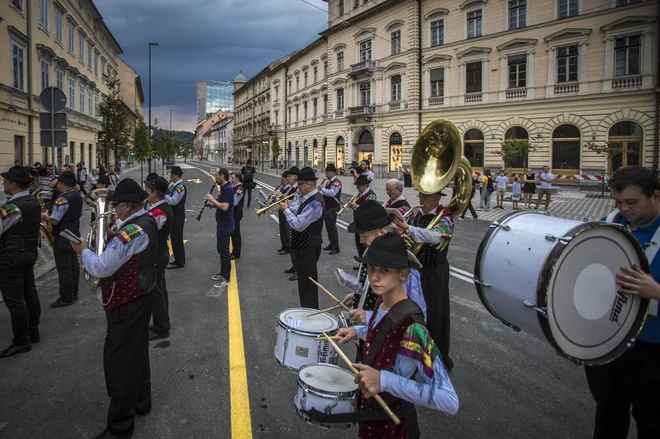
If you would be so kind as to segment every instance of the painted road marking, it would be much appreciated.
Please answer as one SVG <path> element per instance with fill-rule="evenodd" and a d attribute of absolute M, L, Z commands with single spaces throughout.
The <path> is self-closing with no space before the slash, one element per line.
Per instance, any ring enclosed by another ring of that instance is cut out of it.
<path fill-rule="evenodd" d="M 168 238 L 168 243 L 169 253 L 171 257 L 173 254 L 173 249 L 171 244 L 171 240 L 169 239 Z M 184 242 L 184 245 L 189 241 L 184 239 L 183 244 Z"/>

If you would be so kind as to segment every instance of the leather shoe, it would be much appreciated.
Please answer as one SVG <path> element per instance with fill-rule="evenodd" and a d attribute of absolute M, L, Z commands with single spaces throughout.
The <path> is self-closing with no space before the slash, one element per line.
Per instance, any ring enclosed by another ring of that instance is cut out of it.
<path fill-rule="evenodd" d="M 158 332 L 154 330 L 150 330 L 149 333 L 149 340 L 152 341 L 164 338 L 168 338 L 170 335 L 170 331 L 168 330 L 162 332 Z"/>
<path fill-rule="evenodd" d="M 283 248 L 278 249 L 277 252 L 281 252 L 286 250 L 282 247 Z"/>
<path fill-rule="evenodd" d="M 290 253 L 290 251 L 288 250 L 282 250 L 284 251 L 279 251 L 278 254 L 281 255 L 285 255 Z"/>
<path fill-rule="evenodd" d="M 294 273 L 293 275 L 289 277 L 289 280 L 292 281 L 297 281 L 298 279 L 298 275 Z"/>
<path fill-rule="evenodd" d="M 25 353 L 31 350 L 31 344 L 27 343 L 24 345 L 17 345 L 12 343 L 9 347 L 0 352 L 0 358 L 10 357 L 17 354 Z"/>
<path fill-rule="evenodd" d="M 150 406 L 148 409 L 137 409 L 136 407 L 135 413 L 140 416 L 145 416 L 149 415 L 152 409 Z"/>
<path fill-rule="evenodd" d="M 68 306 L 72 305 L 76 302 L 74 300 L 68 301 L 66 301 L 60 298 L 59 298 L 49 306 L 51 307 L 49 308 L 56 308 Z"/>
<path fill-rule="evenodd" d="M 332 255 L 340 253 L 340 250 L 338 249 L 334 249 L 330 251 L 329 254 L 330 255 Z"/>
<path fill-rule="evenodd" d="M 240 256 L 233 255 L 232 254 L 230 259 L 233 260 L 240 259 Z"/>
<path fill-rule="evenodd" d="M 289 269 L 284 270 L 284 273 L 289 274 L 295 274 L 296 270 L 295 267 L 292 267 Z"/>
<path fill-rule="evenodd" d="M 167 269 L 173 269 L 184 268 L 184 264 L 174 263 L 170 263 Z"/>
<path fill-rule="evenodd" d="M 33 344 L 38 344 L 40 341 L 40 336 L 37 332 L 37 334 L 31 334 L 29 335 L 30 343 Z"/>
<path fill-rule="evenodd" d="M 131 431 L 130 433 L 120 434 L 113 433 L 106 429 L 100 434 L 94 437 L 93 439 L 128 439 L 132 438 L 134 433 Z"/>
<path fill-rule="evenodd" d="M 332 246 L 331 245 L 327 245 L 329 246 L 323 247 L 323 250 L 332 250 Z"/>

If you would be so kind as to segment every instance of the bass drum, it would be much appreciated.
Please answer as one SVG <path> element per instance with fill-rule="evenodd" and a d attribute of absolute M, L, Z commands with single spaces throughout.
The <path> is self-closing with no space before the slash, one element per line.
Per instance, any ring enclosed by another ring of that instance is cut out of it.
<path fill-rule="evenodd" d="M 649 266 L 643 249 L 634 237 L 622 226 L 600 222 L 581 222 L 553 217 L 537 212 L 515 212 L 493 223 L 480 245 L 475 264 L 475 283 L 479 297 L 488 311 L 502 322 L 518 331 L 522 330 L 550 343 L 559 353 L 576 362 L 592 365 L 604 364 L 620 356 L 632 343 L 643 326 L 648 308 L 649 300 L 617 292 L 615 277 L 622 266 L 636 265 L 648 272 Z"/>

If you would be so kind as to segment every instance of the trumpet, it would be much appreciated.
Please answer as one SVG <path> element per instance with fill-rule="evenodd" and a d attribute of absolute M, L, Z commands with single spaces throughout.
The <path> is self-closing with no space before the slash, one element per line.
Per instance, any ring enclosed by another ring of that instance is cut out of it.
<path fill-rule="evenodd" d="M 341 216 L 344 212 L 350 208 L 349 204 L 356 201 L 360 194 L 360 192 L 358 191 L 345 203 L 341 210 L 337 212 L 337 216 Z"/>
<path fill-rule="evenodd" d="M 280 203 L 292 198 L 297 194 L 295 192 L 287 196 L 279 198 L 274 202 L 259 209 L 255 209 L 258 216 L 260 216 L 265 213 L 267 212 L 271 213 L 275 213 L 275 212 L 278 207 L 277 207 Z"/>

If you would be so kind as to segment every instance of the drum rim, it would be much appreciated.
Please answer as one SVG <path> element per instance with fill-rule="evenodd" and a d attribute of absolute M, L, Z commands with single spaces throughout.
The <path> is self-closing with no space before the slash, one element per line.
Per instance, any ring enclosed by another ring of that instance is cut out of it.
<path fill-rule="evenodd" d="M 554 337 L 551 330 L 549 318 L 537 312 L 537 319 L 544 335 L 549 343 L 564 357 L 574 362 L 589 365 L 601 365 L 611 362 L 623 354 L 635 340 L 643 328 L 648 311 L 649 300 L 643 298 L 632 326 L 625 338 L 611 351 L 607 354 L 597 358 L 586 360 L 570 356 L 563 351 Z M 556 263 L 563 252 L 571 242 L 557 240 L 548 253 L 541 269 L 540 276 L 540 281 L 537 286 L 537 306 L 547 310 L 548 302 L 548 292 L 553 275 L 556 268 Z M 618 224 L 609 223 L 598 221 L 593 221 L 577 225 L 566 232 L 562 238 L 574 238 L 588 230 L 599 227 L 614 227 L 620 230 L 632 245 L 640 260 L 640 267 L 644 272 L 649 273 L 650 267 L 644 251 L 641 245 L 633 235 L 624 227 Z"/>
<path fill-rule="evenodd" d="M 522 211 L 518 212 L 511 212 L 492 222 L 486 234 L 480 244 L 476 254 L 474 270 L 475 285 L 478 296 L 486 310 L 493 316 L 519 333 L 521 329 L 503 318 L 493 309 L 488 300 L 486 295 L 485 286 L 481 283 L 483 272 L 481 263 L 485 252 L 490 245 L 493 236 L 498 227 L 495 223 L 504 224 L 509 220 L 517 216 L 529 214 L 547 215 L 547 212 L 529 211 Z"/>
<path fill-rule="evenodd" d="M 322 367 L 330 367 L 351 373 L 348 370 L 336 365 L 321 363 L 314 364 L 308 364 L 301 367 L 298 371 L 297 382 L 300 387 L 309 392 L 318 396 L 338 400 L 348 400 L 356 397 L 359 390 L 359 388 L 349 392 L 334 392 L 330 395 L 327 390 L 319 389 L 311 385 L 305 383 L 301 380 L 300 375 L 303 369 L 314 366 L 323 365 Z"/>
<path fill-rule="evenodd" d="M 325 332 L 330 335 L 335 335 L 338 331 L 341 325 L 333 315 L 329 313 L 323 313 L 319 315 L 324 315 L 329 317 L 333 322 L 337 324 L 337 327 L 333 329 L 317 331 L 306 330 L 299 328 L 293 328 L 286 324 L 281 321 L 280 317 L 286 312 L 292 310 L 307 310 L 312 312 L 316 312 L 319 310 L 308 308 L 291 308 L 284 310 L 277 315 L 277 319 L 278 325 L 287 331 L 300 335 L 307 336 L 318 336 Z"/>
<path fill-rule="evenodd" d="M 305 416 L 308 416 L 311 411 L 300 409 L 296 406 L 295 399 L 297 396 L 297 394 L 293 401 L 294 409 L 300 418 L 305 422 L 313 426 L 325 428 L 330 430 L 341 429 L 347 429 L 352 427 L 356 423 L 354 422 L 328 423 L 317 422 L 310 419 L 305 419 Z M 334 426 L 337 425 L 337 427 Z"/>

